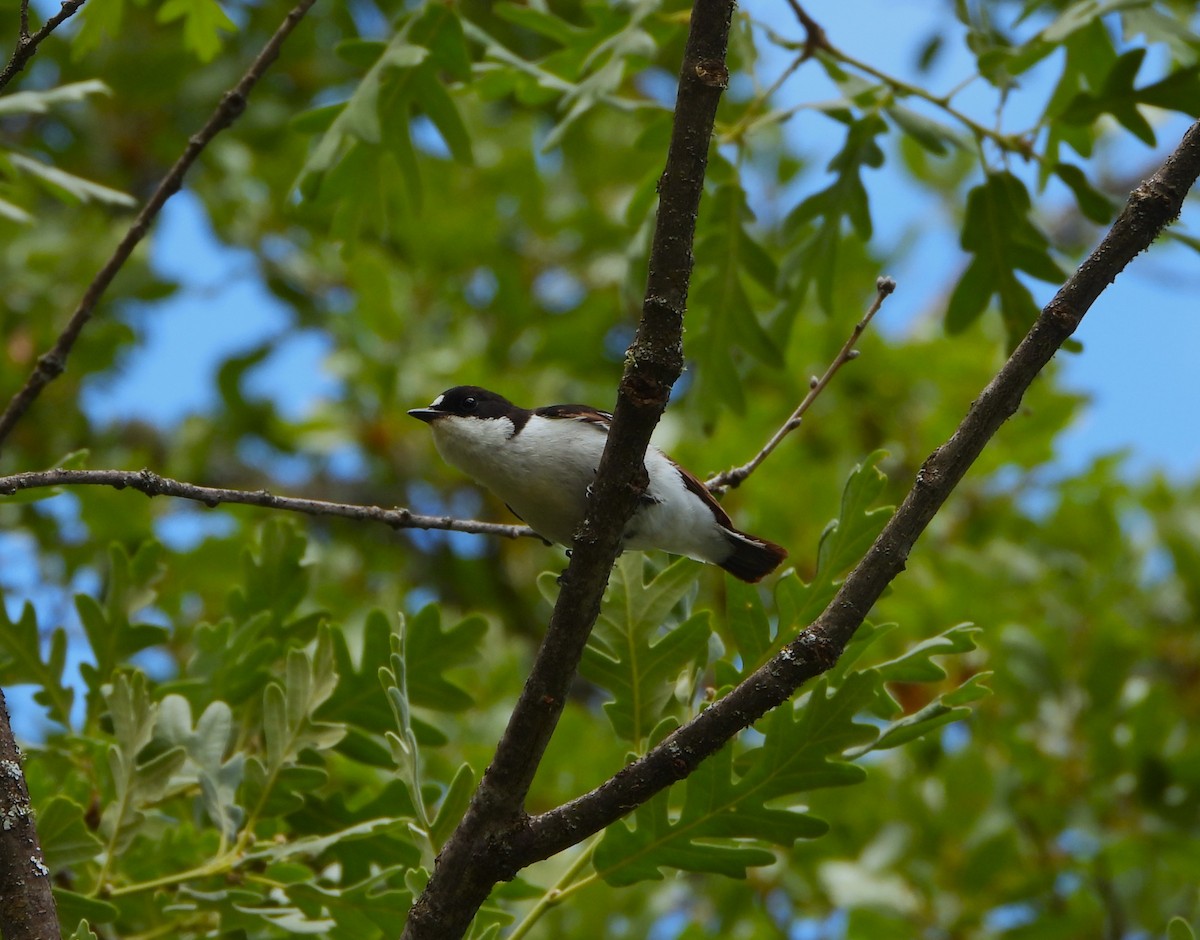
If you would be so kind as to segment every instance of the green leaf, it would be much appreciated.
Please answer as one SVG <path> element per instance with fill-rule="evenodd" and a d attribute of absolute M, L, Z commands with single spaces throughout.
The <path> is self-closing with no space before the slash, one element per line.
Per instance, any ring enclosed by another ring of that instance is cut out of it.
<path fill-rule="evenodd" d="M 1116 213 L 1116 204 L 1092 186 L 1084 173 L 1079 167 L 1065 163 L 1056 163 L 1053 171 L 1072 191 L 1082 214 L 1090 220 L 1098 224 L 1105 225 L 1112 221 Z"/>
<path fill-rule="evenodd" d="M 80 920 L 76 928 L 66 940 L 99 940 L 98 936 L 92 931 L 86 918 Z"/>
<path fill-rule="evenodd" d="M 51 633 L 46 655 L 43 659 L 41 635 L 34 606 L 26 600 L 19 620 L 13 621 L 8 616 L 4 598 L 0 595 L 0 652 L 5 656 L 0 661 L 0 683 L 7 685 L 32 683 L 39 687 L 34 694 L 34 700 L 47 708 L 49 718 L 65 727 L 69 725 L 75 690 L 64 682 L 68 643 L 66 631 L 60 626 Z"/>
<path fill-rule="evenodd" d="M 871 508 L 882 493 L 887 478 L 877 466 L 888 455 L 883 451 L 875 451 L 867 456 L 851 472 L 843 491 L 839 517 L 828 524 L 822 535 L 817 558 L 818 571 L 832 580 L 844 572 L 864 555 L 892 514 L 892 506 Z"/>
<path fill-rule="evenodd" d="M 779 276 L 775 261 L 745 228 L 753 220 L 744 191 L 737 185 L 722 185 L 705 201 L 704 222 L 699 232 L 695 249 L 696 271 L 691 307 L 699 325 L 690 349 L 697 362 L 698 381 L 710 391 L 701 394 L 701 399 L 725 404 L 740 413 L 745 408 L 736 358 L 739 351 L 775 369 L 784 367 L 783 353 L 764 327 L 757 308 L 762 307 L 764 294 L 773 305 Z"/>
<path fill-rule="evenodd" d="M 679 618 L 669 619 L 673 610 L 693 588 L 701 568 L 689 559 L 680 559 L 646 582 L 643 575 L 645 560 L 641 553 L 625 552 L 614 567 L 598 621 L 590 637 L 580 665 L 581 675 L 610 692 L 613 698 L 603 706 L 616 734 L 640 748 L 649 732 L 662 719 L 680 675 L 704 667 L 710 631 L 708 611 L 702 611 L 679 622 Z"/>
<path fill-rule="evenodd" d="M 442 630 L 440 608 L 430 603 L 407 622 L 407 657 L 408 691 L 412 704 L 441 711 L 461 711 L 471 707 L 474 700 L 466 690 L 446 678 L 444 674 L 455 667 L 475 661 L 479 654 L 479 646 L 487 630 L 487 622 L 479 615 L 465 618 L 450 628 Z"/>
<path fill-rule="evenodd" d="M 1016 272 L 1022 271 L 1037 279 L 1053 283 L 1064 281 L 1067 275 L 1050 255 L 1048 240 L 1029 218 L 1031 202 L 1024 184 L 1010 173 L 989 173 L 985 182 L 969 191 L 961 241 L 962 247 L 975 256 L 953 291 L 946 314 L 946 329 L 953 334 L 963 331 L 980 315 L 993 295 L 997 294 L 1010 343 L 1014 345 L 1037 317 L 1038 309 L 1028 289 L 1017 279 Z"/>
<path fill-rule="evenodd" d="M 377 608 L 368 612 L 364 626 L 360 667 L 356 669 L 343 631 L 337 628 L 331 632 L 336 671 L 341 678 L 337 686 L 318 714 L 324 720 L 344 723 L 354 729 L 381 734 L 393 728 L 393 715 L 386 696 L 380 689 L 377 679 L 379 664 L 389 662 L 392 628 L 386 615 Z M 338 748 L 343 751 L 346 742 L 345 738 Z"/>
<path fill-rule="evenodd" d="M 818 299 L 827 313 L 833 313 L 833 287 L 838 274 L 838 246 L 843 238 L 843 223 L 847 222 L 863 242 L 869 242 L 873 231 L 868 196 L 860 174 L 866 169 L 882 167 L 884 156 L 875 138 L 886 132 L 887 126 L 879 114 L 872 112 L 857 120 L 849 120 L 844 144 L 826 168 L 837 175 L 831 185 L 804 199 L 789 215 L 784 224 L 785 232 L 795 236 L 811 225 L 813 229 L 801 245 L 798 287 L 802 293 L 812 283 L 816 283 Z"/>
<path fill-rule="evenodd" d="M 430 119 L 438 129 L 452 156 L 459 163 L 470 165 L 474 162 L 469 134 L 454 102 L 434 73 L 427 69 L 420 69 L 415 72 L 413 84 L 414 102 Z"/>
<path fill-rule="evenodd" d="M 332 641 L 329 628 L 324 626 L 319 630 L 317 646 L 312 655 L 296 647 L 288 651 L 284 684 L 273 683 L 264 691 L 263 730 L 266 748 L 266 768 L 268 775 L 297 760 L 304 750 L 325 750 L 337 744 L 346 732 L 342 725 L 317 720 L 314 715 L 329 698 L 337 684 Z"/>
<path fill-rule="evenodd" d="M 824 678 L 816 683 L 802 707 L 781 706 L 759 725 L 764 744 L 747 750 L 735 763 L 732 744 L 704 762 L 682 785 L 685 802 L 674 818 L 669 809 L 669 790 L 635 810 L 632 828 L 621 822 L 609 827 L 598 845 L 593 859 L 596 872 L 612 885 L 625 885 L 661 877 L 661 867 L 745 877 L 746 868 L 770 864 L 776 857 L 766 846 L 790 847 L 799 838 L 818 838 L 829 829 L 825 823 L 794 807 L 796 797 L 813 789 L 857 783 L 865 778 L 865 772 L 841 758 L 845 750 L 875 739 L 875 728 L 853 721 L 874 694 L 879 679 L 869 673 L 857 673 L 831 692 Z M 777 808 L 786 798 L 789 808 Z"/>
<path fill-rule="evenodd" d="M 53 796 L 37 813 L 37 831 L 48 867 L 57 872 L 95 858 L 103 848 L 103 844 L 89 828 L 84 818 L 84 808 L 70 798 L 63 796 Z"/>
<path fill-rule="evenodd" d="M 155 625 L 131 622 L 130 615 L 150 605 L 156 597 L 154 586 L 164 574 L 163 548 L 157 542 L 147 541 L 141 545 L 132 560 L 121 545 L 115 544 L 109 548 L 108 584 L 102 605 L 89 595 L 76 595 L 76 607 L 96 663 L 80 665 L 80 672 L 89 688 L 89 716 L 95 707 L 100 689 L 123 660 L 145 649 L 164 643 L 169 635 L 165 628 Z"/>
<path fill-rule="evenodd" d="M 111 923 L 117 919 L 119 912 L 116 906 L 108 902 L 95 899 L 73 891 L 55 886 L 52 890 L 60 922 L 75 923 L 82 921 L 93 923 Z"/>
<path fill-rule="evenodd" d="M 1196 935 L 1191 926 L 1182 917 L 1173 917 L 1168 923 L 1166 932 L 1167 940 L 1195 940 Z"/>
<path fill-rule="evenodd" d="M 892 722 L 883 729 L 878 740 L 864 750 L 885 750 L 896 747 L 927 734 L 934 730 L 952 722 L 965 719 L 970 716 L 972 709 L 967 704 L 990 694 L 990 690 L 982 684 L 992 673 L 980 673 L 973 676 L 951 693 L 944 694 L 917 711 Z"/>
<path fill-rule="evenodd" d="M 137 204 L 134 198 L 124 193 L 85 179 L 34 159 L 15 153 L 8 153 L 8 160 L 12 166 L 35 178 L 49 192 L 59 198 L 69 198 L 81 203 L 94 201 L 116 206 L 131 207 Z"/>
<path fill-rule="evenodd" d="M 45 114 L 53 107 L 60 104 L 84 102 L 92 95 L 111 95 L 111 89 L 103 82 L 97 79 L 90 79 L 37 91 L 22 91 L 0 96 L 0 115 L 19 114 Z"/>
<path fill-rule="evenodd" d="M 199 783 L 202 804 L 210 819 L 227 838 L 235 835 L 244 817 L 244 811 L 237 801 L 237 792 L 243 779 L 245 757 L 244 753 L 235 753 L 225 760 L 225 755 L 234 741 L 233 714 L 228 704 L 218 699 L 210 702 L 193 728 L 190 703 L 180 695 L 168 695 L 160 702 L 155 731 L 155 739 L 168 747 L 182 747 L 189 758 L 180 775 L 192 777 Z"/>
<path fill-rule="evenodd" d="M 166 0 L 157 11 L 157 22 L 168 23 L 181 18 L 184 22 L 184 45 L 202 62 L 209 62 L 221 51 L 222 45 L 221 33 L 226 32 L 235 32 L 237 27 L 215 0 Z"/>
<path fill-rule="evenodd" d="M 901 130 L 929 152 L 939 156 L 949 153 L 950 148 L 967 149 L 970 145 L 970 140 L 957 130 L 899 104 L 886 107 L 885 112 Z"/>
<path fill-rule="evenodd" d="M 102 690 L 112 724 L 115 743 L 108 746 L 107 755 L 114 795 L 102 814 L 100 830 L 108 843 L 108 851 L 125 851 L 138 834 L 146 818 L 145 807 L 158 801 L 166 791 L 174 774 L 183 766 L 187 754 L 182 747 L 171 748 L 139 761 L 143 751 L 152 739 L 158 708 L 150 699 L 145 678 L 140 672 L 116 675 L 114 682 Z"/>
<path fill-rule="evenodd" d="M 441 848 L 457 826 L 466 811 L 475 788 L 475 776 L 471 767 L 464 762 L 458 768 L 440 805 L 430 830 L 430 837 L 437 848 Z"/>
<path fill-rule="evenodd" d="M 939 635 L 923 641 L 912 647 L 900 656 L 875 667 L 885 682 L 935 682 L 946 678 L 946 671 L 932 660 L 934 656 L 959 654 L 976 649 L 975 637 L 982 629 L 968 622 L 952 627 Z"/>
<path fill-rule="evenodd" d="M 1127 50 L 1114 61 L 1100 89 L 1096 93 L 1080 92 L 1063 111 L 1060 118 L 1069 124 L 1090 125 L 1102 115 L 1108 114 L 1150 147 L 1156 143 L 1152 126 L 1138 108 L 1143 104 L 1179 111 L 1194 117 L 1200 114 L 1200 65 L 1177 70 L 1160 81 L 1138 88 L 1133 85 L 1147 51 L 1144 47 Z"/>
<path fill-rule="evenodd" d="M 272 519 L 262 527 L 260 548 L 257 553 L 247 550 L 243 554 L 243 586 L 232 590 L 227 601 L 230 612 L 239 619 L 246 620 L 260 612 L 270 612 L 274 621 L 279 623 L 296 608 L 308 591 L 309 575 L 303 560 L 307 545 L 305 537 L 295 525 L 281 519 Z"/>

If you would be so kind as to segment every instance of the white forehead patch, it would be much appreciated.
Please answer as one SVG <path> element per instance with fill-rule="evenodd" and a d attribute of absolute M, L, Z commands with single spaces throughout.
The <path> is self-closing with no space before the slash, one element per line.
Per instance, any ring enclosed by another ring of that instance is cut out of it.
<path fill-rule="evenodd" d="M 437 408 L 443 401 L 445 396 L 440 394 L 429 406 L 431 408 Z"/>

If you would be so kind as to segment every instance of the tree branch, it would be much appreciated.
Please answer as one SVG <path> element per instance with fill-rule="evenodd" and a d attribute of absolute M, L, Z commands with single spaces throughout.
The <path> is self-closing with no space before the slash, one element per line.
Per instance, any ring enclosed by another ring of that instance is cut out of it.
<path fill-rule="evenodd" d="M 863 619 L 891 581 L 903 570 L 913 545 L 1000 426 L 1016 411 L 1026 390 L 1077 326 L 1096 299 L 1134 257 L 1149 246 L 1162 229 L 1178 216 L 1185 196 L 1200 175 L 1200 125 L 1193 124 L 1179 146 L 1154 175 L 1136 188 L 1110 231 L 1044 309 L 1015 351 L 973 404 L 953 435 L 925 461 L 909 493 L 860 563 L 854 568 L 824 612 L 771 660 L 726 695 L 600 787 L 515 829 L 508 841 L 514 866 L 523 866 L 551 856 L 621 818 L 671 784 L 691 774 L 701 762 L 772 709 L 786 702 L 803 683 L 832 667 Z"/>
<path fill-rule="evenodd" d="M 66 326 L 50 350 L 42 355 L 24 385 L 12 398 L 0 417 L 0 449 L 12 429 L 46 386 L 65 370 L 67 358 L 76 340 L 93 313 L 96 305 L 141 240 L 165 203 L 181 186 L 184 175 L 205 148 L 218 133 L 231 125 L 244 109 L 250 92 L 278 55 L 283 42 L 316 0 L 301 0 L 287 15 L 238 83 L 223 96 L 218 106 L 200 131 L 190 137 L 184 151 L 162 180 L 110 257 L 87 288 Z M 45 31 L 45 26 L 32 40 Z"/>
<path fill-rule="evenodd" d="M 525 537 L 540 538 L 532 529 L 523 525 L 507 525 L 442 516 L 421 515 L 404 508 L 386 508 L 274 495 L 266 490 L 251 491 L 201 486 L 161 476 L 147 469 L 136 471 L 110 470 L 70 470 L 54 469 L 0 476 L 0 496 L 12 495 L 20 491 L 68 485 L 88 485 L 109 486 L 118 490 L 132 488 L 152 497 L 161 495 L 201 502 L 211 508 L 223 504 L 242 504 L 315 516 L 326 516 L 381 523 L 395 529 L 443 530 L 515 538 Z"/>
<path fill-rule="evenodd" d="M 21 767 L 21 756 L 13 735 L 3 691 L 0 690 L 0 824 L 0 935 L 7 940 L 58 940 L 61 936 L 49 877 L 35 827 L 28 790 Z"/>
<path fill-rule="evenodd" d="M 42 27 L 34 34 L 29 34 L 28 11 L 28 0 L 22 0 L 20 11 L 19 36 L 14 52 L 0 74 L 0 92 L 4 89 L 36 53 L 38 46 L 46 38 L 63 22 L 74 14 L 84 4 L 85 0 L 62 0 L 60 11 L 48 19 Z"/>
<path fill-rule="evenodd" d="M 589 501 L 587 516 L 575 538 L 573 554 L 541 648 L 495 754 L 462 821 L 443 848 L 429 884 L 413 906 L 403 936 L 409 940 L 460 937 L 497 880 L 510 878 L 518 870 L 504 836 L 523 825 L 526 793 L 564 705 L 569 686 L 595 619 L 624 528 L 647 484 L 643 456 L 682 366 L 682 326 L 693 260 L 692 245 L 717 106 L 729 76 L 724 62 L 734 0 L 695 0 L 681 69 L 671 140 L 659 190 L 660 197 L 645 297 L 637 335 L 629 348 L 610 431 Z"/>
<path fill-rule="evenodd" d="M 896 284 L 891 277 L 879 277 L 876 283 L 877 295 L 864 316 L 856 325 L 838 353 L 820 378 L 813 379 L 808 393 L 798 407 L 755 456 L 745 464 L 719 473 L 705 481 L 704 485 L 716 495 L 737 487 L 755 471 L 787 435 L 799 427 L 807 411 L 827 386 L 841 367 L 858 356 L 855 345 L 887 297 L 895 290 Z"/>

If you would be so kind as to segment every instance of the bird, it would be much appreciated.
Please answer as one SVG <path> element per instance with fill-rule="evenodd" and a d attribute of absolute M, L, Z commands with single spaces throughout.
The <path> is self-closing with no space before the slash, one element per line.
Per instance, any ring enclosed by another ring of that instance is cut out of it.
<path fill-rule="evenodd" d="M 496 392 L 465 384 L 445 390 L 426 407 L 408 410 L 407 414 L 428 424 L 441 458 L 498 496 L 510 510 L 546 541 L 570 548 L 585 514 L 587 501 L 612 421 L 612 414 L 582 404 L 558 404 L 526 410 Z M 716 565 L 745 582 L 758 582 L 781 564 L 788 554 L 782 546 L 736 529 L 729 516 L 700 480 L 652 445 L 644 458 L 649 483 L 623 535 L 622 549 L 663 551 Z"/>

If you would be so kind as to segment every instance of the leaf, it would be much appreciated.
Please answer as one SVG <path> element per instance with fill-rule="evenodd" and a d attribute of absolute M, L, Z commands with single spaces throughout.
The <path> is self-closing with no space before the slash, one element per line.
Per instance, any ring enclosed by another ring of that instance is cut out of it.
<path fill-rule="evenodd" d="M 1195 940 L 1195 933 L 1189 924 L 1181 917 L 1172 917 L 1167 926 L 1167 940 Z"/>
<path fill-rule="evenodd" d="M 869 242 L 873 231 L 868 196 L 860 174 L 867 168 L 877 168 L 883 165 L 884 155 L 875 139 L 888 129 L 878 113 L 871 112 L 858 120 L 847 120 L 847 134 L 842 148 L 826 168 L 837 176 L 828 187 L 807 197 L 790 213 L 784 224 L 785 231 L 795 237 L 811 223 L 818 222 L 799 249 L 799 290 L 804 291 L 811 282 L 817 284 L 817 297 L 826 313 L 833 313 L 833 286 L 838 274 L 838 246 L 843 238 L 843 222 L 847 222 L 863 242 Z"/>
<path fill-rule="evenodd" d="M 707 610 L 673 623 L 667 618 L 694 585 L 701 569 L 689 559 L 679 559 L 647 582 L 643 581 L 644 555 L 628 551 L 619 558 L 613 570 L 598 621 L 590 637 L 580 665 L 581 675 L 610 692 L 613 698 L 603 706 L 616 734 L 639 748 L 663 715 L 680 674 L 704 666 L 711 629 Z"/>
<path fill-rule="evenodd" d="M 960 654 L 976 649 L 975 637 L 982 629 L 970 623 L 962 623 L 952 627 L 939 635 L 923 641 L 905 651 L 901 656 L 875 666 L 883 680 L 889 682 L 935 682 L 946 678 L 946 671 L 932 660 L 933 656 Z"/>
<path fill-rule="evenodd" d="M 187 756 L 182 747 L 174 747 L 139 761 L 139 757 L 151 740 L 157 716 L 157 706 L 150 700 L 145 678 L 139 671 L 128 675 L 120 674 L 103 691 L 113 729 L 114 744 L 109 745 L 107 753 L 109 771 L 113 782 L 114 796 L 103 812 L 100 830 L 108 842 L 107 851 L 121 852 L 129 847 L 145 820 L 144 808 L 162 797 L 176 772 L 181 768 Z"/>
<path fill-rule="evenodd" d="M 875 738 L 875 728 L 853 721 L 872 696 L 879 680 L 868 673 L 857 673 L 831 693 L 824 679 L 818 681 L 800 709 L 784 704 L 759 725 L 764 738 L 762 746 L 748 749 L 736 764 L 747 769 L 739 775 L 735 767 L 733 745 L 728 745 L 703 763 L 683 784 L 685 802 L 675 818 L 670 815 L 667 790 L 634 811 L 633 829 L 620 822 L 608 828 L 597 846 L 593 861 L 597 873 L 611 885 L 626 885 L 647 879 L 660 880 L 663 867 L 744 877 L 748 867 L 770 864 L 776 857 L 766 846 L 790 847 L 798 838 L 817 838 L 829 829 L 825 823 L 794 807 L 797 796 L 812 789 L 853 784 L 866 778 L 861 768 L 843 761 L 841 752 Z M 787 799 L 787 809 L 775 806 Z"/>
<path fill-rule="evenodd" d="M 14 222 L 25 224 L 34 222 L 34 216 L 10 202 L 0 199 L 0 215 Z M 13 495 L 0 494 L 0 498 L 13 502 L 19 502 L 23 493 L 11 494 Z M 48 498 L 46 491 L 41 490 L 42 495 L 28 500 L 33 501 L 40 498 Z M 61 488 L 51 488 L 53 495 L 62 492 Z"/>
<path fill-rule="evenodd" d="M 830 579 L 835 578 L 859 560 L 873 542 L 892 514 L 892 507 L 871 508 L 882 492 L 887 479 L 877 465 L 888 455 L 883 451 L 875 451 L 868 455 L 851 472 L 843 491 L 839 517 L 828 525 L 822 535 L 818 551 L 818 571 L 823 571 Z"/>
<path fill-rule="evenodd" d="M 76 928 L 66 940 L 99 940 L 98 935 L 92 931 L 86 918 L 80 920 Z"/>
<path fill-rule="evenodd" d="M 220 52 L 222 45 L 221 33 L 234 32 L 238 28 L 215 0 L 166 0 L 158 9 L 156 17 L 159 23 L 168 23 L 181 18 L 184 22 L 184 46 L 193 52 L 201 62 L 209 62 Z"/>
<path fill-rule="evenodd" d="M 103 604 L 87 594 L 75 595 L 76 608 L 95 659 L 95 664 L 81 663 L 80 672 L 89 689 L 89 716 L 94 709 L 101 688 L 123 660 L 145 649 L 164 643 L 168 637 L 168 630 L 157 625 L 131 622 L 130 615 L 150 605 L 157 596 L 153 586 L 164 574 L 162 545 L 148 540 L 141 545 L 132 560 L 121 545 L 113 544 L 109 551 L 108 581 Z"/>
<path fill-rule="evenodd" d="M 296 526 L 279 519 L 272 519 L 263 526 L 258 553 L 247 550 L 243 552 L 243 586 L 232 590 L 227 602 L 230 612 L 239 619 L 246 620 L 260 612 L 269 612 L 274 622 L 279 623 L 296 608 L 307 592 L 309 580 L 308 571 L 302 562 L 307 546 L 306 539 Z"/>
<path fill-rule="evenodd" d="M 887 456 L 885 451 L 874 451 L 852 469 L 843 491 L 839 516 L 824 527 L 817 555 L 817 568 L 812 581 L 806 584 L 796 574 L 780 579 L 776 585 L 776 597 L 779 613 L 779 643 L 789 641 L 797 630 L 811 623 L 834 597 L 840 576 L 861 558 L 892 515 L 893 506 L 873 507 L 882 492 L 887 479 L 877 465 Z M 747 666 L 762 665 L 763 659 Z"/>
<path fill-rule="evenodd" d="M 1194 117 L 1200 114 L 1200 66 L 1179 69 L 1157 82 L 1136 89 L 1134 82 L 1147 52 L 1146 48 L 1134 48 L 1119 56 L 1113 63 L 1099 90 L 1095 93 L 1081 92 L 1062 110 L 1061 119 L 1069 124 L 1090 125 L 1102 115 L 1108 114 L 1147 145 L 1153 146 L 1156 141 L 1152 127 L 1138 107 L 1148 105 L 1179 111 Z"/>
<path fill-rule="evenodd" d="M 116 920 L 119 913 L 116 906 L 108 902 L 88 897 L 82 894 L 59 887 L 53 887 L 52 890 L 60 922 L 70 923 L 84 921 L 92 923 L 110 923 Z"/>
<path fill-rule="evenodd" d="M 707 200 L 695 249 L 697 267 L 691 307 L 699 326 L 690 347 L 697 364 L 698 380 L 705 390 L 700 392 L 701 401 L 724 404 L 739 413 L 745 409 L 742 382 L 737 366 L 739 351 L 773 368 L 782 368 L 785 362 L 777 341 L 770 336 L 761 319 L 764 294 L 774 305 L 779 278 L 777 266 L 765 249 L 752 237 L 746 227 L 753 219 L 745 193 L 739 185 L 721 184 Z"/>
<path fill-rule="evenodd" d="M 0 661 L 0 683 L 7 685 L 32 683 L 39 687 L 34 694 L 34 701 L 46 707 L 49 718 L 65 727 L 69 725 L 75 690 L 64 682 L 64 672 L 67 658 L 68 640 L 65 629 L 59 626 L 51 633 L 45 659 L 42 654 L 41 634 L 37 621 L 36 610 L 31 602 L 26 601 L 18 620 L 14 621 L 9 618 L 6 606 L 0 596 L 0 652 L 6 657 Z"/>
<path fill-rule="evenodd" d="M 970 140 L 957 130 L 902 105 L 893 105 L 886 108 L 885 112 L 901 130 L 929 152 L 941 156 L 949 153 L 950 148 L 965 149 L 970 146 Z"/>
<path fill-rule="evenodd" d="M 1103 225 L 1108 224 L 1116 214 L 1116 206 L 1113 201 L 1092 186 L 1084 173 L 1080 168 L 1068 163 L 1056 163 L 1053 171 L 1072 191 L 1082 214 L 1091 221 Z"/>
<path fill-rule="evenodd" d="M 458 768 L 442 800 L 430 830 L 430 836 L 435 847 L 440 849 L 455 829 L 465 813 L 475 788 L 475 776 L 470 765 L 463 763 Z"/>
<path fill-rule="evenodd" d="M 343 630 L 331 630 L 336 671 L 341 678 L 336 688 L 319 711 L 319 716 L 324 720 L 344 723 L 351 727 L 378 734 L 382 734 L 394 727 L 392 712 L 385 694 L 381 692 L 376 677 L 379 665 L 388 661 L 391 648 L 390 638 L 392 631 L 387 615 L 375 608 L 368 613 L 364 627 L 360 668 L 355 669 Z M 346 738 L 338 747 L 344 748 Z"/>
<path fill-rule="evenodd" d="M 111 89 L 103 82 L 97 79 L 90 79 L 37 91 L 22 91 L 0 96 L 0 115 L 17 114 L 44 114 L 49 112 L 50 108 L 63 103 L 76 103 L 86 101 L 91 95 L 111 95 Z"/>
<path fill-rule="evenodd" d="M 304 750 L 325 750 L 337 744 L 345 733 L 343 725 L 316 720 L 315 714 L 332 693 L 337 684 L 332 641 L 328 626 L 319 630 L 316 649 L 311 656 L 305 651 L 295 648 L 288 651 L 284 683 L 269 684 L 264 694 L 263 719 L 266 759 L 265 765 L 268 775 L 297 760 Z"/>
<path fill-rule="evenodd" d="M 218 700 L 210 702 L 193 728 L 190 704 L 181 695 L 168 695 L 160 702 L 154 737 L 168 747 L 182 747 L 189 758 L 180 775 L 191 777 L 199 784 L 202 804 L 211 821 L 227 838 L 235 835 L 243 820 L 244 811 L 237 801 L 237 792 L 243 779 L 245 754 L 235 752 L 225 761 L 224 756 L 234 742 L 232 709 L 225 702 Z"/>
<path fill-rule="evenodd" d="M 877 741 L 863 750 L 887 750 L 923 736 L 947 724 L 969 717 L 972 710 L 966 705 L 990 694 L 990 690 L 982 684 L 992 673 L 979 673 L 972 676 L 958 688 L 942 695 L 916 712 L 892 722 L 883 729 Z"/>
<path fill-rule="evenodd" d="M 94 201 L 124 207 L 131 207 L 137 204 L 136 200 L 127 194 L 87 180 L 34 159 L 15 153 L 9 153 L 8 158 L 12 166 L 32 176 L 51 193 L 60 199 L 66 197 L 82 203 Z"/>
<path fill-rule="evenodd" d="M 1048 239 L 1029 219 L 1031 204 L 1025 185 L 1009 172 L 989 173 L 984 183 L 972 189 L 968 195 L 961 245 L 974 257 L 953 291 L 946 314 L 946 328 L 951 333 L 963 332 L 983 311 L 992 295 L 999 295 L 1001 311 L 1010 343 L 1015 344 L 1037 316 L 1038 308 L 1027 288 L 1017 279 L 1016 271 L 1022 271 L 1040 280 L 1055 283 L 1065 280 L 1066 274 L 1050 255 Z"/>
<path fill-rule="evenodd" d="M 42 849 L 49 867 L 56 872 L 95 858 L 103 848 L 103 844 L 85 823 L 83 807 L 69 798 L 60 795 L 53 797 L 39 809 L 37 816 L 37 829 Z"/>
<path fill-rule="evenodd" d="M 466 690 L 445 678 L 444 673 L 457 666 L 472 662 L 478 657 L 480 643 L 487 631 L 487 622 L 479 615 L 465 618 L 449 629 L 442 630 L 440 607 L 430 603 L 407 622 L 407 657 L 408 691 L 412 704 L 441 711 L 461 711 L 471 707 L 474 700 Z"/>

